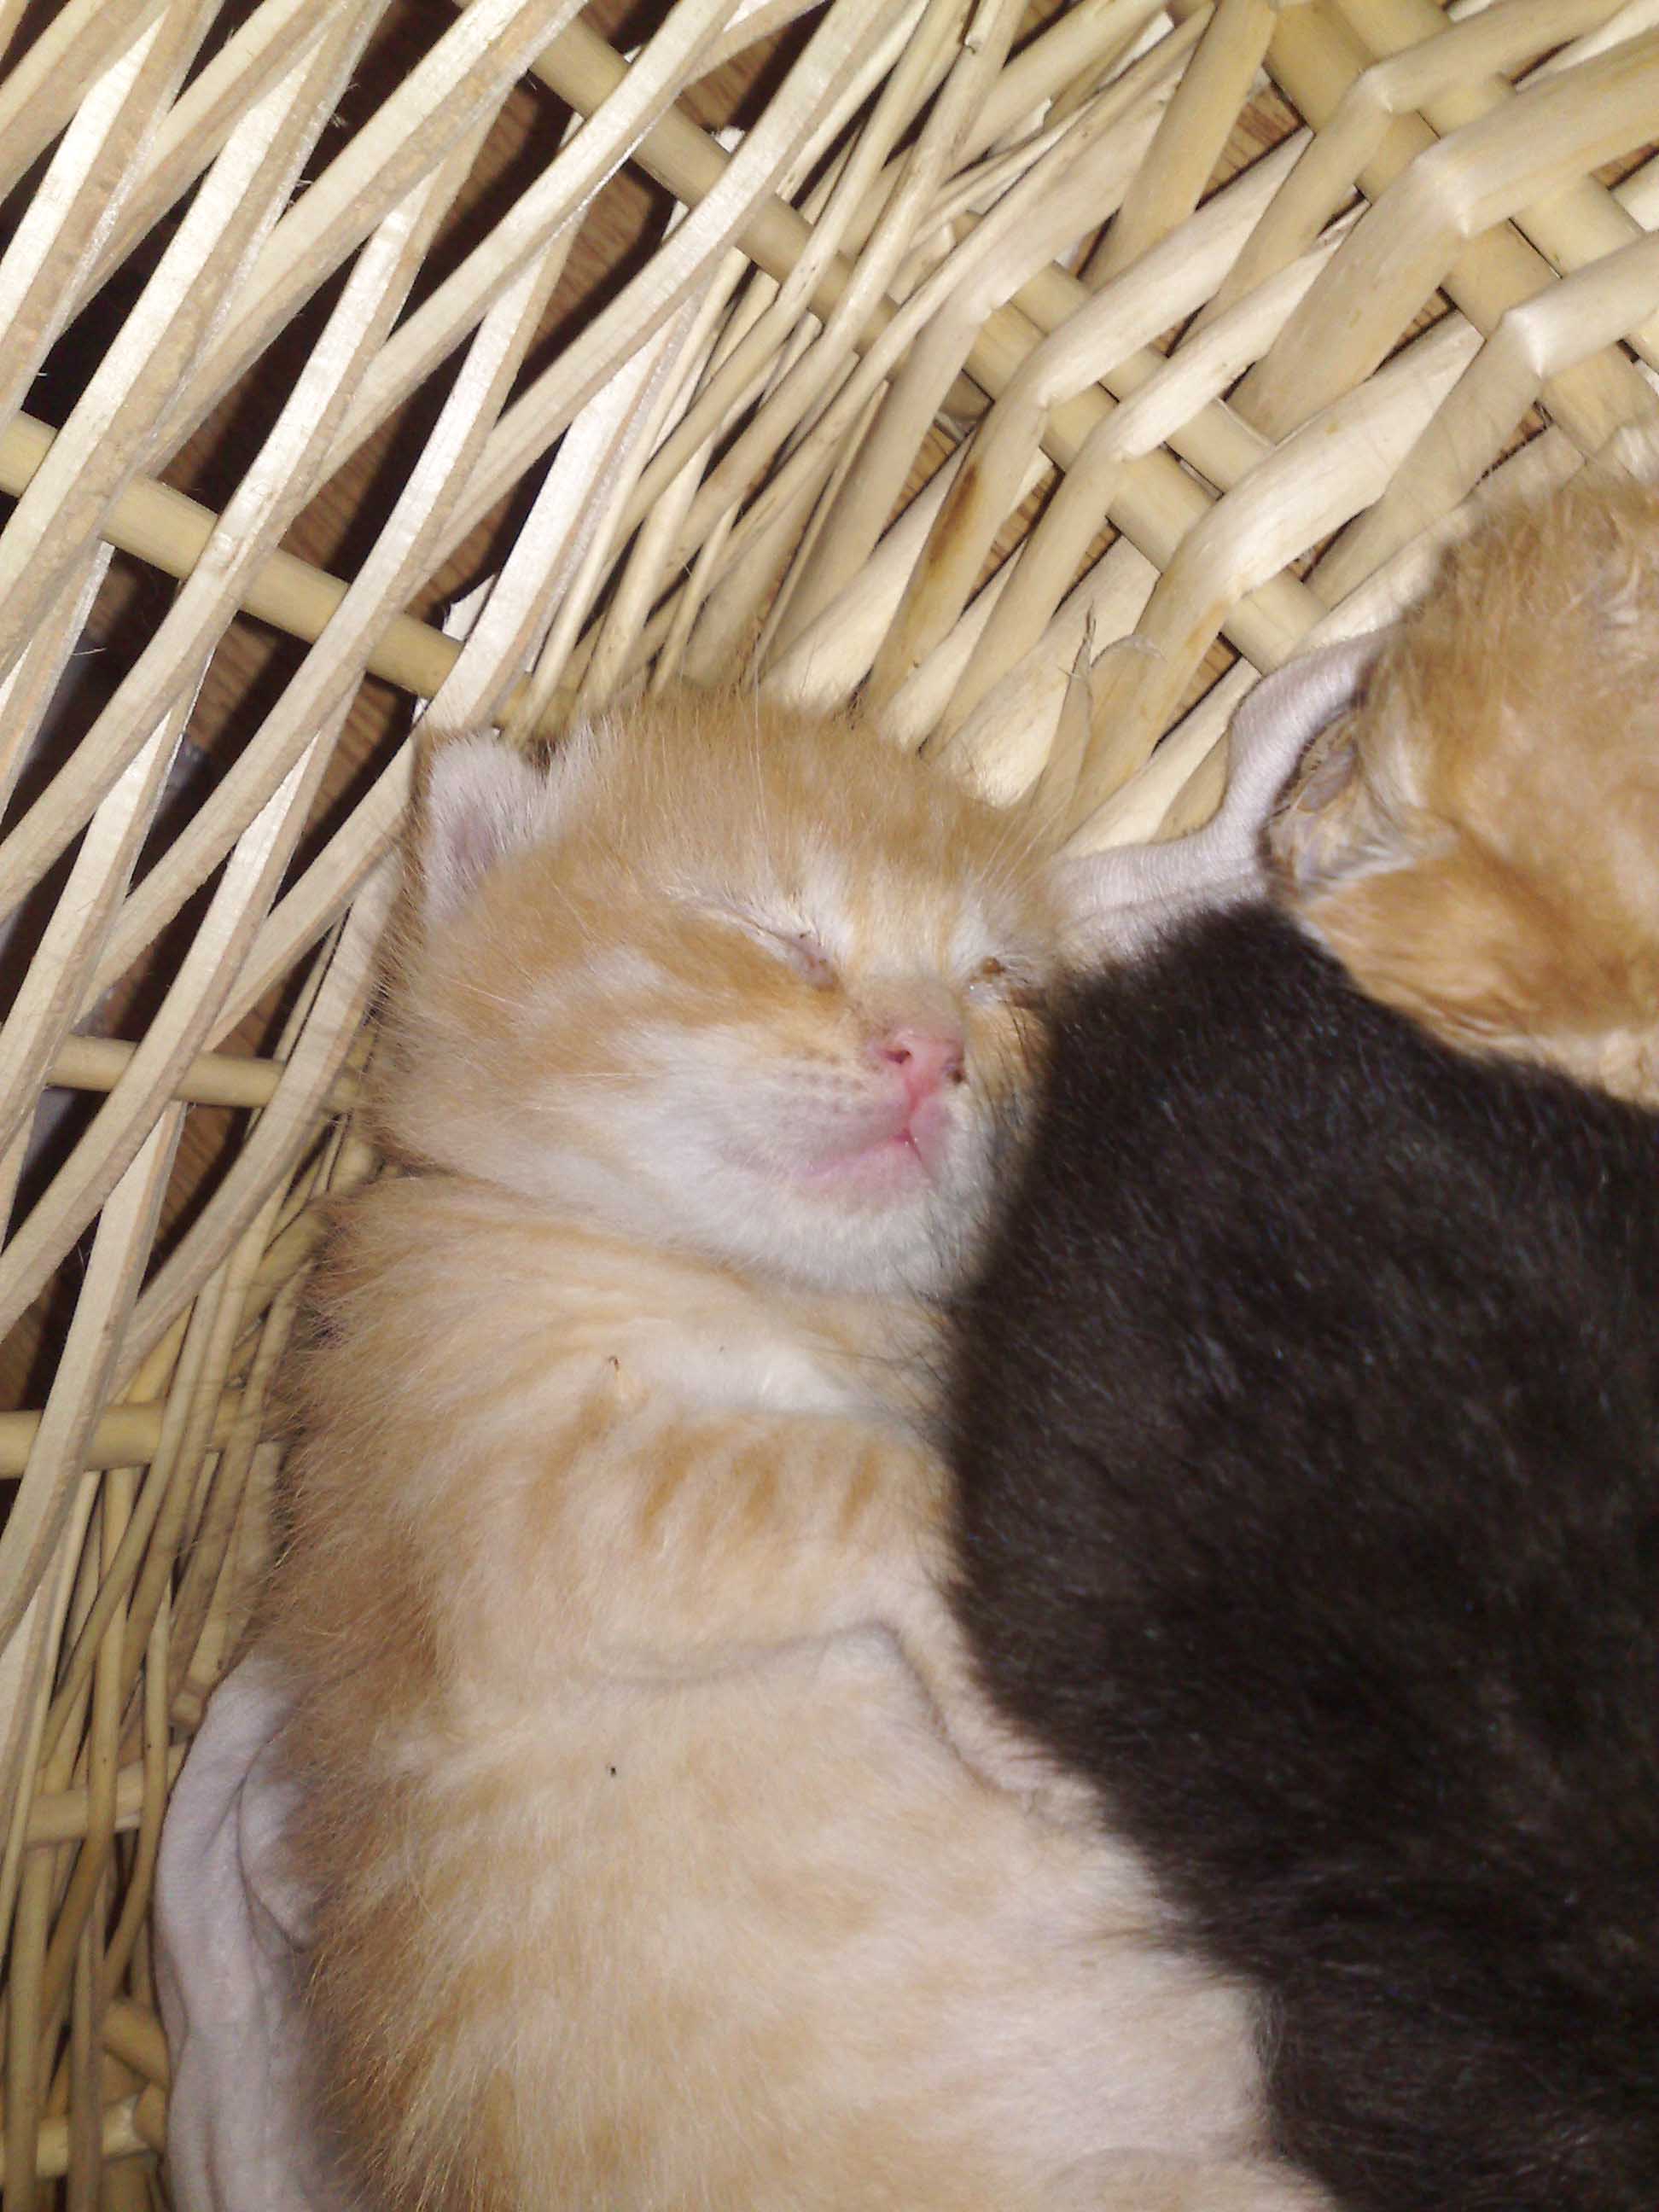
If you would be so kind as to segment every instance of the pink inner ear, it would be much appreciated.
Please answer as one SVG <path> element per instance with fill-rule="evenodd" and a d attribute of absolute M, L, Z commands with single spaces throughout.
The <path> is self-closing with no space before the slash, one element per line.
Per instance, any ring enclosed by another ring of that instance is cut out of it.
<path fill-rule="evenodd" d="M 1357 749 L 1347 735 L 1350 718 L 1344 716 L 1315 739 L 1304 764 L 1269 823 L 1267 836 L 1269 854 L 1297 891 L 1315 893 L 1328 879 L 1341 874 L 1352 855 L 1346 847 L 1352 842 L 1349 824 L 1328 819 L 1328 812 L 1356 781 L 1358 765 Z"/>
<path fill-rule="evenodd" d="M 477 884 L 508 848 L 497 831 L 497 825 L 484 817 L 462 818 L 453 826 L 449 847 L 446 855 L 446 866 L 453 877 L 468 887 Z"/>
<path fill-rule="evenodd" d="M 1353 744 L 1341 742 L 1342 725 L 1337 725 L 1328 736 L 1317 740 L 1309 764 L 1291 791 L 1291 805 L 1317 812 L 1334 799 L 1352 781 L 1357 768 L 1357 756 Z"/>
<path fill-rule="evenodd" d="M 434 756 L 427 789 L 420 845 L 424 911 L 428 922 L 444 920 L 458 911 L 490 869 L 508 854 L 538 841 L 551 824 L 548 780 L 508 745 L 488 739 L 467 738 L 447 745 Z"/>

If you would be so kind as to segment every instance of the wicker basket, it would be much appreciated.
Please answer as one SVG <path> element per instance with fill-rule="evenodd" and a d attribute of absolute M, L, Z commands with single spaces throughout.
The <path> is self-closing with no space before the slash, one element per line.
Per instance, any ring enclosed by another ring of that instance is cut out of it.
<path fill-rule="evenodd" d="M 10 1223 L 0 1267 L 7 1412 L 0 1415 L 0 1733 L 6 2208 L 150 2202 L 166 2100 L 144 1918 L 165 1793 L 258 1582 L 275 1457 L 265 1400 L 318 1233 L 316 1200 L 373 1170 L 351 1116 L 376 942 L 419 723 L 540 732 L 634 684 L 733 672 L 820 702 L 865 693 L 895 736 L 1011 796 L 1045 768 L 1097 843 L 1189 827 L 1215 804 L 1228 718 L 1256 676 L 1299 647 L 1384 621 L 1494 480 L 1533 483 L 1630 464 L 1648 443 L 1659 350 L 1659 9 L 1655 2 L 1261 0 L 689 0 L 640 11 L 545 0 L 0 0 L 9 49 L 1 82 L 0 428 L 0 1171 Z M 483 576 L 495 580 L 463 644 L 441 627 L 445 607 Z"/>

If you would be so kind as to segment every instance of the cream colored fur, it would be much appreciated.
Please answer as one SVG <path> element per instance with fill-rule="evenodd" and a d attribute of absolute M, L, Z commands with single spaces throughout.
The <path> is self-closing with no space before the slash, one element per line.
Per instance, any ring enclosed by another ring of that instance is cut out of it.
<path fill-rule="evenodd" d="M 960 1275 L 1030 1073 L 1059 931 L 1046 864 L 1020 829 L 855 727 L 686 699 L 580 740 L 544 780 L 499 749 L 467 743 L 437 764 L 389 1025 L 381 1126 L 406 1166 L 350 1206 L 319 1296 L 318 1340 L 300 1371 L 290 1546 L 270 1598 L 268 1633 L 301 1693 L 288 1753 L 307 1790 L 298 1848 L 322 1899 L 313 2000 L 343 2130 L 371 2202 L 471 2212 L 1277 2212 L 1314 2197 L 1258 2153 L 1260 2094 L 1249 2002 L 1179 1957 L 1128 1855 L 976 1772 L 939 1719 L 941 1698 L 995 1756 L 994 1730 L 972 1711 L 939 1600 L 941 1473 L 926 1442 L 934 1296 Z M 939 1073 L 912 1112 L 906 1086 L 930 1053 Z"/>

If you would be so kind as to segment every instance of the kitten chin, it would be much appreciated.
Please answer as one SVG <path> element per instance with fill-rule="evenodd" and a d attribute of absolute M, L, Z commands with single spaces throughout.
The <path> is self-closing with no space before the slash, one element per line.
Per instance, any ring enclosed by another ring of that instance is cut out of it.
<path fill-rule="evenodd" d="M 1630 1098 L 1659 1103 L 1659 490 L 1581 477 L 1535 500 L 1500 508 L 1448 554 L 1423 601 L 1388 638 L 1358 707 L 1314 746 L 1268 834 L 1286 905 L 1366 989 L 1462 1049 L 1532 1059 Z"/>

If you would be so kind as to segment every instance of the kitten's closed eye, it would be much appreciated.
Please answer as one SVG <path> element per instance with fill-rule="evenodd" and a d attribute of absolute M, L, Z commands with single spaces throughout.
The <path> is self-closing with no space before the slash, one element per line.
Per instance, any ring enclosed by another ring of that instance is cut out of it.
<path fill-rule="evenodd" d="M 748 910 L 722 903 L 695 902 L 696 911 L 711 920 L 736 928 L 757 945 L 793 967 L 805 980 L 818 988 L 830 988 L 839 980 L 836 963 L 816 930 L 788 917 L 769 918 Z"/>
<path fill-rule="evenodd" d="M 762 932 L 805 979 L 819 989 L 832 988 L 837 981 L 837 971 L 833 959 L 811 929 Z"/>
<path fill-rule="evenodd" d="M 975 1001 L 994 1001 L 1026 1011 L 1041 1011 L 1048 1004 L 1048 992 L 1043 978 L 1017 959 L 988 956 L 978 963 L 967 981 L 966 994 Z"/>

